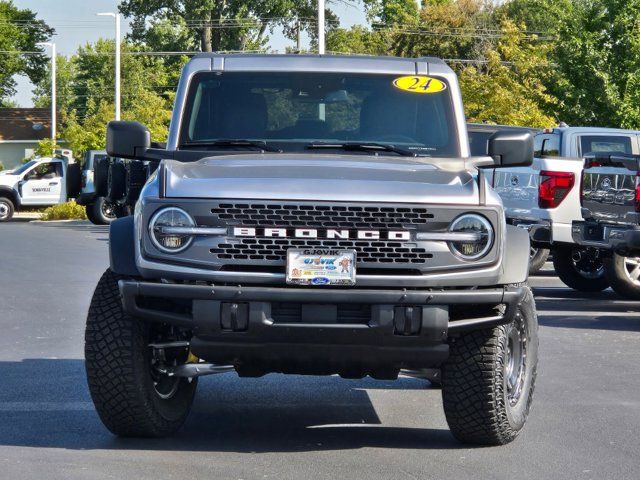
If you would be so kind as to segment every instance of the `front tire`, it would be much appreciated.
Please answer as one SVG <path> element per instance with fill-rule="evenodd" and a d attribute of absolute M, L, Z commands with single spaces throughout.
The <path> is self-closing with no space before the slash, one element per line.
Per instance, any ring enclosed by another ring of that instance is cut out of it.
<path fill-rule="evenodd" d="M 86 214 L 88 219 L 95 225 L 108 225 L 117 218 L 117 206 L 105 200 L 105 197 L 97 197 L 94 203 L 86 206 Z"/>
<path fill-rule="evenodd" d="M 167 381 L 170 377 L 159 378 L 154 366 L 149 342 L 156 338 L 154 333 L 156 326 L 130 316 L 123 311 L 117 282 L 121 277 L 107 270 L 99 281 L 92 299 L 88 314 L 85 338 L 85 364 L 90 393 L 97 411 L 104 425 L 114 434 L 127 437 L 160 437 L 172 434 L 182 426 L 191 408 L 197 384 L 196 380 L 180 379 L 173 377 L 174 384 Z"/>
<path fill-rule="evenodd" d="M 6 222 L 10 220 L 13 216 L 15 209 L 13 202 L 9 199 L 5 197 L 0 197 L 0 222 Z"/>
<path fill-rule="evenodd" d="M 538 347 L 538 326 L 534 300 L 531 290 L 526 286 L 526 292 L 512 323 L 489 329 L 468 332 L 452 339 L 449 358 L 443 368 L 442 377 L 442 393 L 444 410 L 448 424 L 454 437 L 464 443 L 483 445 L 503 445 L 511 442 L 518 436 L 525 424 L 531 407 L 537 371 Z"/>
<path fill-rule="evenodd" d="M 560 280 L 572 289 L 583 292 L 599 292 L 604 290 L 609 287 L 609 282 L 605 275 L 603 264 L 598 250 L 590 248 L 582 248 L 570 246 L 560 246 L 553 249 L 553 262 L 554 268 Z"/>
<path fill-rule="evenodd" d="M 633 300 L 640 300 L 640 257 L 624 257 L 615 253 L 603 260 L 605 274 L 613 290 L 622 297 Z"/>

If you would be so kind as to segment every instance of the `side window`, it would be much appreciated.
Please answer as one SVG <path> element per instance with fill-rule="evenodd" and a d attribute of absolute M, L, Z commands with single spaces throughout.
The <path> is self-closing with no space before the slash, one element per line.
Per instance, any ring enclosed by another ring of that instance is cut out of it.
<path fill-rule="evenodd" d="M 59 161 L 54 163 L 47 163 L 39 165 L 30 171 L 26 176 L 26 180 L 30 180 L 51 179 L 63 176 L 62 175 L 62 165 Z"/>
<path fill-rule="evenodd" d="M 557 134 L 537 134 L 534 139 L 534 157 L 560 156 L 560 136 Z"/>
<path fill-rule="evenodd" d="M 471 156 L 483 156 L 487 155 L 488 145 L 488 139 L 492 136 L 494 132 L 480 131 L 468 131 L 468 136 L 470 148 L 470 152 Z"/>
<path fill-rule="evenodd" d="M 632 154 L 632 149 L 631 138 L 626 136 L 587 135 L 585 135 L 580 137 L 581 156 L 591 153 L 604 152 Z"/>

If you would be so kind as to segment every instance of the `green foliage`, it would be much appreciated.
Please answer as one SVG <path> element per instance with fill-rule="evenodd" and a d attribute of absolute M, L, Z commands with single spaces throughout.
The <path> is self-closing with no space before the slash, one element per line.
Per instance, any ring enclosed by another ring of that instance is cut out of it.
<path fill-rule="evenodd" d="M 524 33 L 512 22 L 505 19 L 501 31 L 502 35 L 496 47 L 485 51 L 487 63 L 479 66 L 473 65 L 462 68 L 459 78 L 468 121 L 547 128 L 555 123 L 555 119 L 547 113 L 556 106 L 557 100 L 548 92 L 544 83 L 545 75 L 540 73 L 550 70 L 551 66 L 548 57 L 550 46 L 543 44 L 534 44 L 525 42 Z"/>
<path fill-rule="evenodd" d="M 74 108 L 75 95 L 74 86 L 74 81 L 76 74 L 76 70 L 75 55 L 69 58 L 63 55 L 57 55 L 56 64 L 56 90 L 57 96 L 56 101 L 58 110 L 63 111 L 68 111 Z M 33 101 L 34 107 L 41 108 L 48 108 L 51 104 L 51 76 L 50 72 L 51 66 L 51 61 L 46 61 L 44 65 L 46 74 L 35 84 Z"/>
<path fill-rule="evenodd" d="M 37 147 L 34 151 L 34 157 L 49 157 L 53 156 L 55 149 L 58 148 L 57 142 L 49 138 L 39 140 Z"/>
<path fill-rule="evenodd" d="M 0 0 L 0 51 L 43 51 L 42 47 L 38 47 L 36 44 L 50 39 L 54 31 L 42 20 L 37 19 L 35 13 L 27 9 L 19 9 L 11 1 Z M 24 74 L 31 80 L 35 82 L 40 80 L 45 73 L 46 55 L 0 55 L 0 100 L 5 105 L 15 93 L 16 82 L 14 78 L 15 74 Z"/>
<path fill-rule="evenodd" d="M 389 48 L 389 35 L 384 32 L 373 31 L 361 26 L 353 26 L 349 29 L 338 28 L 328 32 L 326 38 L 326 48 L 329 52 L 362 54 L 373 55 L 386 55 Z"/>
<path fill-rule="evenodd" d="M 5 167 L 2 161 L 0 161 L 0 172 L 4 170 L 5 168 Z"/>
<path fill-rule="evenodd" d="M 286 35 L 292 38 L 299 18 L 303 27 L 314 37 L 315 24 L 307 19 L 315 17 L 316 11 L 316 0 L 160 0 L 125 0 L 120 3 L 119 10 L 128 17 L 133 19 L 131 38 L 135 41 L 150 47 L 169 44 L 182 50 L 189 50 L 196 46 L 203 51 L 246 50 L 265 49 L 268 40 L 267 31 L 277 26 L 284 26 Z M 330 22 L 335 21 L 335 16 L 328 10 L 327 18 Z"/>
<path fill-rule="evenodd" d="M 51 206 L 45 209 L 42 213 L 40 219 L 44 221 L 65 220 L 82 220 L 87 218 L 86 215 L 85 207 L 77 204 L 73 200 L 65 203 Z"/>

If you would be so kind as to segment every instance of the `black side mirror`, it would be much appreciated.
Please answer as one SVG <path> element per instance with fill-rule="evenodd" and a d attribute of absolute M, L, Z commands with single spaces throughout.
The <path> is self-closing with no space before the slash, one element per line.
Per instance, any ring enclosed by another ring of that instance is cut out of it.
<path fill-rule="evenodd" d="M 494 159 L 495 167 L 503 167 L 530 166 L 533 160 L 534 144 L 534 139 L 532 133 L 528 132 L 516 132 L 498 131 L 491 136 L 488 141 L 488 155 Z"/>
<path fill-rule="evenodd" d="M 130 159 L 143 157 L 145 152 L 150 148 L 151 142 L 150 133 L 148 129 L 138 122 L 124 121 L 110 121 L 107 127 L 107 135 L 106 150 L 109 156 Z"/>

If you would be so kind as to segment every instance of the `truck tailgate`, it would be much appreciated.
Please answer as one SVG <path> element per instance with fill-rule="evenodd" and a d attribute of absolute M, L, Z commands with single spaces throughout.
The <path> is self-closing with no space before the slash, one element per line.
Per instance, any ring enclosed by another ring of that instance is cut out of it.
<path fill-rule="evenodd" d="M 508 219 L 530 222 L 543 221 L 553 223 L 552 236 L 552 241 L 571 242 L 571 225 L 572 221 L 581 219 L 580 208 L 580 195 L 579 184 L 583 163 L 582 159 L 574 158 L 550 157 L 535 158 L 530 167 L 495 169 L 493 180 L 494 189 L 502 198 Z M 552 172 L 567 175 L 571 178 L 573 185 L 554 208 L 541 208 L 539 200 L 539 190 L 541 179 L 541 172 Z"/>
<path fill-rule="evenodd" d="M 582 207 L 586 209 L 585 216 L 597 220 L 612 223 L 637 224 L 638 220 L 636 193 L 638 182 L 638 162 L 640 158 L 631 156 L 619 157 L 612 156 L 608 157 L 586 158 L 585 167 L 582 178 Z"/>

